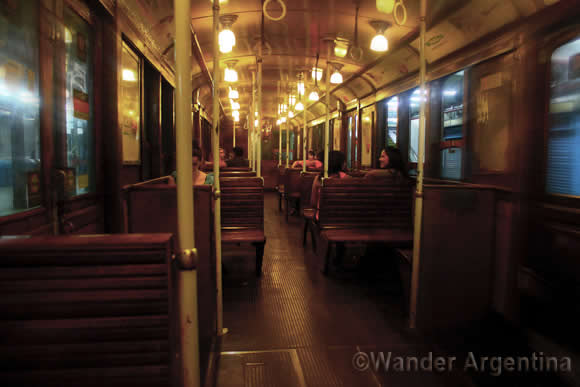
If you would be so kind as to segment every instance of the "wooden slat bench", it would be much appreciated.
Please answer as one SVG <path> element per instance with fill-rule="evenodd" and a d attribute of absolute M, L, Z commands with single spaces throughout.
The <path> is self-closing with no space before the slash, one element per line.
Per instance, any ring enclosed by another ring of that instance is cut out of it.
<path fill-rule="evenodd" d="M 171 317 L 174 312 L 171 294 L 172 279 L 170 266 L 174 240 L 170 234 L 120 234 L 118 235 L 56 236 L 0 240 L 0 303 L 2 311 L 0 322 L 2 337 L 0 348 L 0 375 L 3 385 L 42 386 L 48 385 L 71 386 L 171 386 L 171 364 L 175 347 L 171 327 Z"/>
<path fill-rule="evenodd" d="M 407 247 L 412 245 L 412 184 L 403 184 L 390 180 L 371 182 L 361 178 L 341 179 L 323 179 L 320 197 L 320 202 L 318 226 L 320 230 L 320 238 L 327 243 L 327 248 L 323 272 L 328 273 L 331 248 L 334 244 L 342 246 L 346 243 L 379 243 L 394 247 Z"/>
<path fill-rule="evenodd" d="M 216 336 L 215 328 L 216 324 L 216 312 L 217 308 L 215 294 L 217 287 L 216 282 L 215 251 L 213 243 L 212 186 L 206 185 L 195 185 L 194 190 L 194 217 L 195 243 L 198 254 L 197 270 L 198 298 L 198 315 L 200 354 L 200 366 L 203 376 L 207 368 L 210 357 L 212 342 Z M 170 186 L 162 184 L 135 184 L 124 188 L 127 219 L 127 232 L 132 233 L 171 233 L 177 236 L 177 195 L 176 186 Z"/>
<path fill-rule="evenodd" d="M 300 176 L 302 169 L 300 168 L 287 168 L 285 174 L 285 199 L 286 205 L 285 218 L 287 223 L 292 204 L 296 205 L 297 209 L 299 204 L 301 195 L 300 192 Z"/>
<path fill-rule="evenodd" d="M 221 200 L 221 208 L 222 244 L 250 243 L 256 247 L 256 275 L 260 277 L 266 239 L 264 232 L 264 183 L 263 179 L 258 177 L 244 178 L 220 178 Z"/>
<path fill-rule="evenodd" d="M 314 219 L 314 209 L 310 206 L 310 201 L 313 183 L 316 177 L 320 175 L 320 172 L 301 172 L 300 177 L 300 187 L 301 215 L 304 220 L 303 241 L 303 246 L 305 246 L 307 242 L 307 235 L 309 228 L 311 233 L 312 245 L 314 252 L 316 249 L 316 240 L 313 227 L 310 227 Z"/>
<path fill-rule="evenodd" d="M 221 171 L 220 169 L 220 177 L 256 177 L 256 172 L 250 171 Z"/>

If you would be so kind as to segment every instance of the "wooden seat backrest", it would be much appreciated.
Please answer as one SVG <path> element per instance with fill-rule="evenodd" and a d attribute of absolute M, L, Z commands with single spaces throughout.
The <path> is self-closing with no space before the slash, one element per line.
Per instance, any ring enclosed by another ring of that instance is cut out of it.
<path fill-rule="evenodd" d="M 214 296 L 217 286 L 215 281 L 216 275 L 213 244 L 212 185 L 195 185 L 194 190 L 194 218 L 195 246 L 198 253 L 197 272 L 198 284 L 199 340 L 202 370 L 206 369 L 202 366 L 209 360 L 212 339 L 215 334 L 216 305 Z M 125 187 L 124 191 L 126 200 L 128 233 L 171 233 L 177 236 L 178 230 L 177 221 L 177 196 L 176 185 L 136 185 Z"/>
<path fill-rule="evenodd" d="M 264 182 L 262 177 L 234 178 L 225 177 L 220 179 L 221 201 L 221 222 L 222 229 L 264 229 Z"/>
<path fill-rule="evenodd" d="M 171 339 L 171 316 L 174 311 L 171 294 L 172 279 L 170 266 L 174 240 L 170 234 L 115 234 L 117 235 L 54 236 L 0 240 L 0 292 L 2 343 L 0 351 L 0 371 L 4 385 L 112 385 L 170 385 L 174 343 Z"/>
<path fill-rule="evenodd" d="M 250 171 L 221 171 L 220 169 L 220 178 L 223 177 L 256 177 L 256 172 Z"/>
<path fill-rule="evenodd" d="M 343 179 L 329 178 L 323 180 L 320 196 L 319 223 L 322 228 L 357 228 L 412 229 L 412 184 L 393 180 L 386 180 L 378 182 L 370 182 L 362 178 L 347 178 Z"/>
<path fill-rule="evenodd" d="M 312 186 L 314 181 L 316 177 L 321 174 L 317 172 L 301 172 L 300 177 L 301 201 L 303 207 L 310 207 L 310 201 L 312 190 Z"/>
<path fill-rule="evenodd" d="M 285 191 L 287 195 L 295 193 L 300 193 L 300 174 L 302 170 L 301 168 L 290 168 L 286 170 L 285 177 Z"/>

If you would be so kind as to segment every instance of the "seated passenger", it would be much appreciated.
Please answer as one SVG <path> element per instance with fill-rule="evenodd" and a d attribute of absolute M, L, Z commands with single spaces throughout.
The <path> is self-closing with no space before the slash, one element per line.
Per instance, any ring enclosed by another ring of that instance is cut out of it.
<path fill-rule="evenodd" d="M 337 178 L 341 179 L 351 177 L 344 172 L 344 170 L 346 167 L 346 158 L 343 152 L 337 151 L 332 151 L 329 155 L 328 178 Z M 311 207 L 315 209 L 315 219 L 318 220 L 319 200 L 321 185 L 321 177 L 323 177 L 323 171 L 320 175 L 316 176 L 313 182 L 311 196 L 311 201 L 310 203 Z"/>
<path fill-rule="evenodd" d="M 308 151 L 308 158 L 306 162 L 307 169 L 308 168 L 312 168 L 317 169 L 322 168 L 322 162 L 316 159 L 315 154 L 313 150 Z M 295 161 L 292 165 L 292 168 L 302 168 L 303 164 L 302 160 L 297 160 L 299 161 Z"/>
<path fill-rule="evenodd" d="M 233 148 L 234 158 L 231 159 L 226 161 L 227 166 L 230 167 L 247 167 L 248 165 L 247 161 L 243 158 L 243 148 L 239 147 L 235 147 Z M 221 162 L 220 165 L 221 167 Z"/>
<path fill-rule="evenodd" d="M 200 149 L 194 149 L 192 153 L 192 177 L 193 185 L 197 185 L 206 184 L 213 185 L 213 174 L 207 174 L 201 171 L 200 169 L 202 157 Z M 168 184 L 176 185 L 177 175 L 177 171 L 172 171 L 170 179 Z"/>
<path fill-rule="evenodd" d="M 220 147 L 219 150 L 219 167 L 222 168 L 226 167 L 228 166 L 226 162 L 226 153 L 224 149 Z"/>
<path fill-rule="evenodd" d="M 393 178 L 399 180 L 404 180 L 407 176 L 407 175 L 399 149 L 393 147 L 389 147 L 382 150 L 379 160 L 379 165 L 380 169 L 371 170 L 365 175 L 365 179 L 369 179 L 374 180 L 378 179 Z"/>

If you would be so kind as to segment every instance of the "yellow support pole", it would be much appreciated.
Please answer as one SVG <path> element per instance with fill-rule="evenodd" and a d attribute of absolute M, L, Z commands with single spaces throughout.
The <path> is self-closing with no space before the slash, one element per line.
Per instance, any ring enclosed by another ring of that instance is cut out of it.
<path fill-rule="evenodd" d="M 307 137 L 306 139 L 307 133 L 307 127 L 306 112 L 307 108 L 306 107 L 306 103 L 304 103 L 303 118 L 304 119 L 302 135 L 303 155 L 303 162 L 302 169 L 304 173 L 306 170 L 307 150 Z"/>
<path fill-rule="evenodd" d="M 214 211 L 214 227 L 216 258 L 216 284 L 217 290 L 216 294 L 217 316 L 217 335 L 220 336 L 227 332 L 223 327 L 223 298 L 222 275 L 221 225 L 221 208 L 219 170 L 219 122 L 220 118 L 219 99 L 219 88 L 221 76 L 219 62 L 219 45 L 218 41 L 219 29 L 219 0 L 213 0 L 213 86 L 212 95 L 213 103 L 212 126 L 212 151 L 213 155 L 214 191 L 214 198 L 215 202 Z M 187 17 L 190 17 L 190 12 Z"/>
<path fill-rule="evenodd" d="M 287 120 L 285 124 L 286 124 L 286 168 L 289 168 L 289 149 L 290 133 L 290 129 L 289 120 Z"/>
<path fill-rule="evenodd" d="M 327 53 L 326 70 L 326 79 L 325 86 L 326 90 L 325 94 L 326 110 L 326 116 L 324 138 L 324 177 L 328 177 L 329 150 L 329 132 L 330 110 L 330 68 L 331 46 L 331 42 L 327 40 L 328 49 Z"/>
<path fill-rule="evenodd" d="M 233 148 L 237 147 L 236 146 L 236 128 L 235 119 L 233 119 Z"/>
<path fill-rule="evenodd" d="M 278 151 L 279 149 L 279 155 L 278 166 L 279 168 L 282 164 L 282 123 L 280 122 L 278 126 L 279 130 L 279 146 Z M 278 112 L 279 119 L 281 114 L 280 109 L 280 81 L 278 81 L 277 84 L 277 102 L 279 111 Z"/>
<path fill-rule="evenodd" d="M 252 140 L 252 155 L 253 153 L 252 160 L 252 171 L 256 172 L 256 168 L 257 164 L 256 159 L 257 158 L 256 151 L 256 136 L 255 113 L 256 109 L 255 94 L 256 93 L 255 86 L 255 74 L 256 73 L 252 72 L 252 100 L 250 118 L 251 116 Z"/>
<path fill-rule="evenodd" d="M 262 150 L 262 63 L 262 47 L 263 37 L 261 34 L 259 45 L 257 62 L 258 74 L 258 105 L 256 110 L 258 113 L 257 122 L 258 120 L 257 147 L 257 159 L 258 163 L 257 168 L 257 177 L 261 177 Z"/>
<path fill-rule="evenodd" d="M 426 16 L 427 0 L 421 0 L 420 3 L 420 110 L 419 133 L 418 156 L 416 193 L 415 206 L 414 232 L 413 247 L 412 274 L 410 306 L 410 328 L 415 329 L 417 326 L 417 309 L 419 286 L 420 255 L 423 203 L 423 183 L 424 163 L 425 149 L 424 145 L 425 139 L 425 124 L 426 120 L 425 113 L 426 106 L 425 105 L 425 79 L 426 67 L 425 52 Z"/>
<path fill-rule="evenodd" d="M 192 116 L 191 108 L 192 100 L 191 59 L 191 5 L 190 0 L 174 0 L 176 71 L 176 102 L 177 186 L 179 249 L 179 304 L 181 336 L 181 374 L 182 386 L 193 387 L 200 385 L 199 358 L 198 318 L 197 283 L 196 261 L 197 253 L 195 246 L 192 171 L 191 159 L 192 155 Z"/>

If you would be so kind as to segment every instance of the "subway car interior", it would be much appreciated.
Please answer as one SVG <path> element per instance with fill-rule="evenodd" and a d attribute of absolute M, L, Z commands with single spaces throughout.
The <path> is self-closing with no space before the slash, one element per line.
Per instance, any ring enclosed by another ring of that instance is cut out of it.
<path fill-rule="evenodd" d="M 0 373 L 4 386 L 468 386 L 580 386 L 580 34 L 580 0 L 0 0 Z"/>

